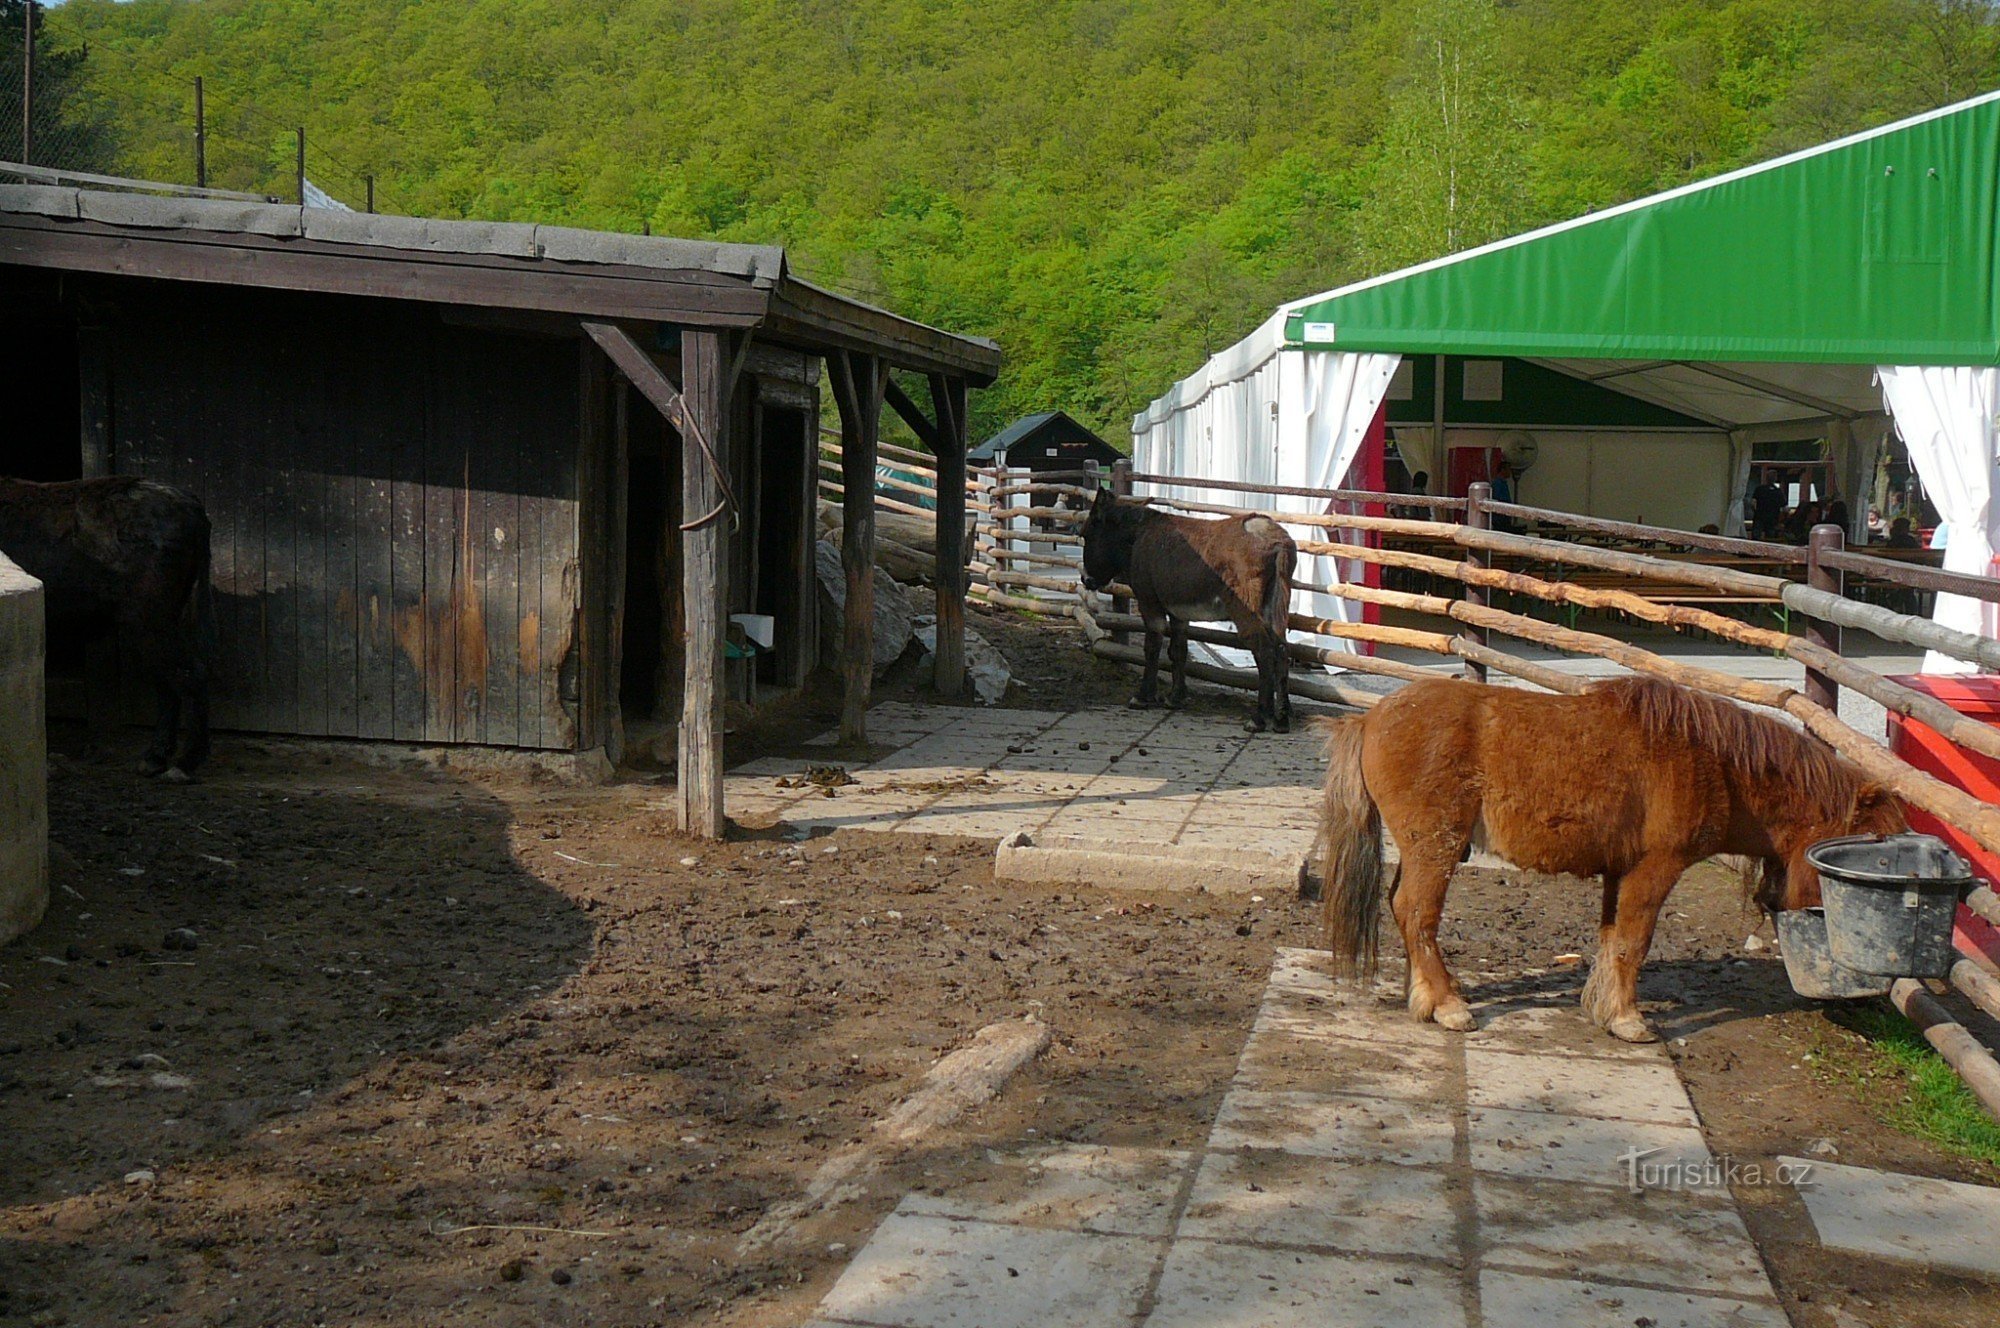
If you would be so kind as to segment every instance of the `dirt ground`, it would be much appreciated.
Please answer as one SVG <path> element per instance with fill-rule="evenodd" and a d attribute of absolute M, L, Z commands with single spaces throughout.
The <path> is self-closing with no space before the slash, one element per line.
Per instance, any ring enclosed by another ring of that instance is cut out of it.
<path fill-rule="evenodd" d="M 988 1149 L 1057 1139 L 1163 1147 L 1198 1143 L 1214 1118 L 1278 945 L 1314 944 L 1312 909 L 1297 900 L 994 885 L 990 843 L 847 832 L 801 842 L 770 826 L 715 847 L 678 838 L 656 776 L 579 790 L 516 776 L 373 765 L 225 735 L 202 782 L 179 788 L 132 778 L 125 751 L 85 751 L 80 734 L 58 730 L 51 779 L 57 894 L 44 926 L 0 952 L 0 1322 L 294 1325 L 795 1324 L 805 1319 L 881 1216 L 913 1185 L 944 1186 Z M 1994 1174 L 1879 1126 L 1853 1088 L 1808 1061 L 1847 1035 L 1789 992 L 1777 962 L 1743 952 L 1752 923 L 1724 874 L 1704 869 L 1674 896 L 1644 987 L 1718 1152 L 1764 1160 L 1831 1139 L 1841 1161 L 1992 1182 Z M 1046 1022 L 1054 1045 L 993 1100 L 776 1249 L 739 1259 L 736 1239 L 911 1090 L 932 1062 L 990 1022 L 1026 1017 Z M 1802 1207 L 1788 1190 L 1738 1190 L 1795 1323 L 1831 1327 L 2000 1323 L 2000 1292 L 1972 1281 L 1819 1253 Z M 1582 884 L 1467 870 L 1447 911 L 1446 944 L 1471 983 L 1574 1000 L 1582 972 L 1556 960 L 1594 935 L 1596 899 Z M 1022 675 L 1020 705 L 1115 701 L 1131 681 L 1054 636 L 975 613 Z M 809 701 L 742 740 L 732 758 L 798 741 L 828 718 Z"/>

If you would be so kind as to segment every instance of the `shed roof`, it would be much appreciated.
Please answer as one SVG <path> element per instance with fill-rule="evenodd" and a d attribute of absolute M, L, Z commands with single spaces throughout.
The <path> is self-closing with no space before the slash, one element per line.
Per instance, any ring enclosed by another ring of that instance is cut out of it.
<path fill-rule="evenodd" d="M 107 190 L 31 184 L 0 186 L 0 263 L 237 285 L 262 286 L 693 325 L 757 327 L 765 337 L 811 349 L 835 347 L 874 351 L 901 367 L 991 383 L 1001 362 L 997 345 L 988 339 L 955 335 L 830 292 L 791 275 L 782 248 L 600 232 L 567 227 L 394 216 L 224 199 L 165 197 Z"/>
<path fill-rule="evenodd" d="M 968 461 L 990 461 L 999 453 L 1040 441 L 1052 444 L 1084 444 L 1097 460 L 1109 463 L 1123 456 L 1097 434 L 1061 410 L 1030 414 L 1019 418 L 968 452 Z"/>

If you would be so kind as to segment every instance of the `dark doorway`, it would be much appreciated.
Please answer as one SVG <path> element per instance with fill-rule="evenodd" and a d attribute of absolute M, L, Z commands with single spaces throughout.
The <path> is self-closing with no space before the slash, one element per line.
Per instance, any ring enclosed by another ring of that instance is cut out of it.
<path fill-rule="evenodd" d="M 681 650 L 680 521 L 681 463 L 679 438 L 651 405 L 627 387 L 628 501 L 623 638 L 619 670 L 621 711 L 627 721 L 676 720 L 680 704 Z"/>
<path fill-rule="evenodd" d="M 806 597 L 813 584 L 813 546 L 817 515 L 811 510 L 814 457 L 810 446 L 811 422 L 804 410 L 765 406 L 761 430 L 762 452 L 758 460 L 761 469 L 758 577 L 755 612 L 774 619 L 772 648 L 759 654 L 758 679 L 761 684 L 787 689 L 802 685 L 811 663 L 808 654 L 811 602 Z"/>
<path fill-rule="evenodd" d="M 62 309 L 52 282 L 39 281 L 30 273 L 0 278 L 0 357 L 9 386 L 7 439 L 0 443 L 0 475 L 45 482 L 76 479 L 82 476 L 81 417 L 78 336 L 75 322 Z"/>

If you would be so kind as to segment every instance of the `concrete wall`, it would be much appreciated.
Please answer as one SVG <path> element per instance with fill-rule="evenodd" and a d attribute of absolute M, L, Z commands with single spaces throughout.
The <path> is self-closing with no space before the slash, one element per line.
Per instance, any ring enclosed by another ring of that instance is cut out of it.
<path fill-rule="evenodd" d="M 5 943 L 38 924 L 48 903 L 46 742 L 44 680 L 44 612 L 42 585 L 0 554 L 0 943 Z"/>

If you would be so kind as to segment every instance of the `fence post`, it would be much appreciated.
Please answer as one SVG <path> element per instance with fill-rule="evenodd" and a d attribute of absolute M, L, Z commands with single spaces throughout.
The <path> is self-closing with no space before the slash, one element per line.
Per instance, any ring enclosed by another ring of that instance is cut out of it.
<path fill-rule="evenodd" d="M 1473 529 L 1486 530 L 1491 528 L 1491 518 L 1485 507 L 1491 496 L 1491 484 L 1480 480 L 1468 487 L 1464 525 Z M 1465 601 L 1475 606 L 1484 607 L 1489 603 L 1486 588 L 1468 583 L 1465 587 Z M 1483 627 L 1466 626 L 1459 633 L 1460 637 L 1483 647 L 1488 643 L 1488 630 Z M 1483 550 L 1467 548 L 1464 561 L 1472 567 L 1483 568 L 1490 566 L 1490 556 Z M 1484 683 L 1487 679 L 1487 670 L 1484 664 L 1468 660 L 1465 664 L 1465 675 L 1471 680 Z"/>
<path fill-rule="evenodd" d="M 1132 495 L 1134 466 L 1130 458 L 1120 458 L 1111 465 L 1111 488 L 1114 496 L 1128 498 Z M 1124 597 L 1113 597 L 1111 610 L 1116 614 L 1129 614 L 1131 610 L 1130 600 Z M 1122 630 L 1112 633 L 1112 641 L 1121 644 L 1129 643 L 1130 633 Z"/>
<path fill-rule="evenodd" d="M 195 136 L 195 169 L 197 188 L 207 188 L 205 103 L 204 77 L 196 76 L 194 80 Z"/>
<path fill-rule="evenodd" d="M 306 141 L 304 127 L 298 127 L 295 132 L 296 158 L 296 183 L 297 199 L 300 206 L 304 206 L 306 199 L 305 193 L 306 185 Z"/>
<path fill-rule="evenodd" d="M 34 76 L 36 61 L 36 34 L 38 5 L 36 0 L 29 0 L 24 9 L 22 108 L 22 131 L 21 162 L 26 165 L 33 165 Z"/>
<path fill-rule="evenodd" d="M 1827 551 L 1839 552 L 1844 548 L 1845 532 L 1835 524 L 1819 524 L 1811 529 L 1807 549 L 1807 583 L 1809 587 L 1836 595 L 1844 595 L 1844 575 L 1840 570 L 1824 567 L 1820 556 Z M 1805 677 L 1805 694 L 1809 700 L 1837 714 L 1838 687 L 1833 678 L 1808 667 Z M 1808 617 L 1805 623 L 1805 635 L 1810 642 L 1836 654 L 1842 651 L 1842 630 L 1838 624 Z"/>

